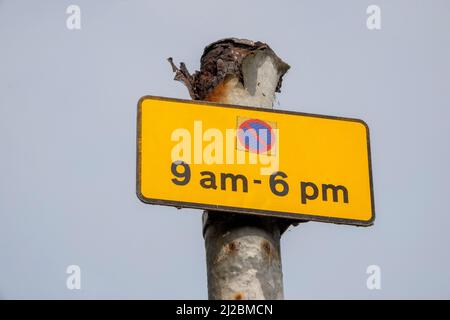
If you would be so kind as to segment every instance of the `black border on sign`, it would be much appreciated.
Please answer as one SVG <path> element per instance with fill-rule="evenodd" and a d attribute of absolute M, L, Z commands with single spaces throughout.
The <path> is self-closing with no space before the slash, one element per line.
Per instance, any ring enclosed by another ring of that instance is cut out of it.
<path fill-rule="evenodd" d="M 140 98 L 138 102 L 137 119 L 137 135 L 136 184 L 136 193 L 138 198 L 145 203 L 157 205 L 173 206 L 179 208 L 191 208 L 215 211 L 219 211 L 248 214 L 264 216 L 277 217 L 299 220 L 307 220 L 321 222 L 362 226 L 369 226 L 373 225 L 375 218 L 375 211 L 372 172 L 369 127 L 364 121 L 359 119 L 315 114 L 282 110 L 268 109 L 208 102 L 204 101 L 188 100 L 147 95 Z M 277 113 L 310 117 L 357 122 L 363 124 L 366 130 L 368 159 L 371 201 L 371 218 L 367 220 L 346 219 L 342 218 L 328 217 L 299 213 L 253 209 L 225 206 L 203 204 L 199 203 L 146 198 L 141 192 L 141 176 L 140 172 L 141 152 L 141 122 L 142 102 L 147 99 L 188 103 L 190 104 L 205 105 L 213 107 L 220 107 L 258 111 L 269 113 Z"/>

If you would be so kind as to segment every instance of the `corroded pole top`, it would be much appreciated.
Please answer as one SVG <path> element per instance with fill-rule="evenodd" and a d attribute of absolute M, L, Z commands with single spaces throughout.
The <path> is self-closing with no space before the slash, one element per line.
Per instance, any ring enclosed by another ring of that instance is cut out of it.
<path fill-rule="evenodd" d="M 279 92 L 282 84 L 282 79 L 284 75 L 288 70 L 290 66 L 278 57 L 275 53 L 266 43 L 244 39 L 230 38 L 226 38 L 212 43 L 205 47 L 201 60 L 200 70 L 191 75 L 183 62 L 178 69 L 170 58 L 168 59 L 172 66 L 174 72 L 176 72 L 175 79 L 184 83 L 188 89 L 192 99 L 197 100 L 219 101 L 218 95 L 224 96 L 222 85 L 230 79 L 236 79 L 242 87 L 248 88 L 250 83 L 245 83 L 247 78 L 245 72 L 245 65 L 255 58 L 263 56 L 271 61 L 276 74 L 277 79 L 274 92 Z"/>

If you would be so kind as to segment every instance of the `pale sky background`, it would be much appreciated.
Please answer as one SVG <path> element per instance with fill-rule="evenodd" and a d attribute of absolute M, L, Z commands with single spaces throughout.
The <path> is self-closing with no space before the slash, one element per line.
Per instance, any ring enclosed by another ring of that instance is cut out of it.
<path fill-rule="evenodd" d="M 64 299 L 95 298 L 207 298 L 205 253 L 201 229 L 201 211 L 148 205 L 139 201 L 135 194 L 135 169 L 136 105 L 139 98 L 146 94 L 188 99 L 187 90 L 174 79 L 166 57 L 185 62 L 191 71 L 197 68 L 204 46 L 221 38 L 234 36 L 267 42 L 292 67 L 284 79 L 278 109 L 360 118 L 370 125 L 376 214 L 374 227 L 366 228 L 311 222 L 291 229 L 281 238 L 285 293 L 286 299 L 333 298 L 450 298 L 450 168 L 450 2 L 445 0 L 421 1 L 364 1 L 198 1 L 0 1 L 0 298 L 60 298 Z M 366 7 L 371 4 L 380 5 L 382 15 L 382 30 L 370 32 L 366 27 Z M 66 28 L 66 7 L 71 4 L 80 5 L 82 12 L 82 29 L 74 32 Z M 382 289 L 371 291 L 366 288 L 366 267 L 373 264 L 380 265 Z M 72 264 L 81 266 L 81 290 L 67 290 L 66 285 L 66 267 Z"/>

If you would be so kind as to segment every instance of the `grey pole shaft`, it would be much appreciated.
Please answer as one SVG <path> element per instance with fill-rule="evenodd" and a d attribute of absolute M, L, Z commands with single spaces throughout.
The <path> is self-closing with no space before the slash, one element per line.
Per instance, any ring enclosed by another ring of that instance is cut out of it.
<path fill-rule="evenodd" d="M 244 299 L 283 299 L 283 282 L 280 243 L 281 235 L 290 224 L 289 220 L 225 212 L 208 211 L 203 213 L 203 233 L 205 242 L 209 299 L 219 300 Z M 176 74 L 175 79 L 183 82 L 187 87 L 193 99 L 266 108 L 272 109 L 276 91 L 280 90 L 282 77 L 289 68 L 265 43 L 239 39 L 224 39 L 207 46 L 201 60 L 201 70 L 191 76 L 183 62 L 179 69 L 169 60 Z"/>
<path fill-rule="evenodd" d="M 205 212 L 203 217 L 204 223 L 204 234 L 206 253 L 208 288 L 208 297 L 215 300 L 246 299 L 283 299 L 283 284 L 282 267 L 280 251 L 280 239 L 281 233 L 279 224 L 273 219 L 265 217 L 249 216 L 218 212 Z"/>

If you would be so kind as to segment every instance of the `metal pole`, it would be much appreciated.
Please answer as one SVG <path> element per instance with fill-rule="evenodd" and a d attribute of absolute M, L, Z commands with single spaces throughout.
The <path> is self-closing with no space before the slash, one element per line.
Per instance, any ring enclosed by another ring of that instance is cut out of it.
<path fill-rule="evenodd" d="M 283 299 L 283 287 L 280 242 L 281 234 L 292 224 L 290 220 L 222 212 L 207 211 L 203 215 L 203 233 L 205 241 L 209 299 Z M 193 99 L 266 108 L 273 108 L 275 93 L 280 91 L 282 77 L 289 68 L 273 51 L 269 46 L 264 43 L 241 39 L 230 38 L 217 41 L 206 47 L 201 59 L 201 69 L 191 76 L 183 62 L 179 68 L 174 65 L 171 58 L 168 59 L 176 73 L 175 79 L 184 83 Z"/>

